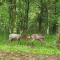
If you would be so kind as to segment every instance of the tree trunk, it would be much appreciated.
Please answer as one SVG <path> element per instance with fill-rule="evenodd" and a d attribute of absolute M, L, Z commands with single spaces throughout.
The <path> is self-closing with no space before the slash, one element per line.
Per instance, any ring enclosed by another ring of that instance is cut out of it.
<path fill-rule="evenodd" d="M 58 23 L 58 29 L 57 38 L 56 45 L 59 50 L 60 48 L 60 23 Z M 60 21 L 59 20 L 59 22 L 60 22 Z"/>
<path fill-rule="evenodd" d="M 58 31 L 57 36 L 57 38 L 56 45 L 59 50 L 60 48 L 60 18 L 58 14 L 56 14 L 58 10 L 57 9 L 57 2 L 60 0 L 55 0 L 55 19 L 58 20 L 58 26 L 57 33 Z M 60 5 L 59 4 L 59 6 L 60 6 Z"/>
<path fill-rule="evenodd" d="M 10 33 L 16 33 L 16 0 L 9 0 L 9 14 L 10 18 L 9 21 L 10 23 L 9 22 L 10 26 L 9 29 Z"/>
<path fill-rule="evenodd" d="M 25 34 L 28 32 L 28 20 L 29 8 L 29 0 L 25 0 L 25 17 L 24 22 L 24 26 L 23 30 Z"/>
<path fill-rule="evenodd" d="M 48 21 L 48 12 L 47 1 L 45 0 L 41 0 L 41 10 L 39 22 L 39 30 L 42 31 L 40 32 L 44 34 L 47 33 Z"/>

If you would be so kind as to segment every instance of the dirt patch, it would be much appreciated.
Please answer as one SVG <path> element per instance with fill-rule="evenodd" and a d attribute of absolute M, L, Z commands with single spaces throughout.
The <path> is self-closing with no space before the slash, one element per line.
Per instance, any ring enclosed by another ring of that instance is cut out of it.
<path fill-rule="evenodd" d="M 0 52 L 0 60 L 60 60 L 60 55 L 41 55 L 35 54 L 23 53 L 17 52 L 19 53 L 15 52 L 16 53 L 10 52 Z"/>

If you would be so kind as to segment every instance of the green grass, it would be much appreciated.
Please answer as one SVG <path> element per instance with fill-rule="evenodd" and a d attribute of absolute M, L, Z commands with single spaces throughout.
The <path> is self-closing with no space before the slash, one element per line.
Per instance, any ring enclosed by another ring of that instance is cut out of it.
<path fill-rule="evenodd" d="M 6 35 L 2 36 L 1 34 L 0 39 L 0 51 L 7 52 L 23 52 L 37 54 L 60 54 L 60 51 L 55 47 L 56 43 L 56 36 L 54 35 L 45 36 L 45 40 L 44 38 L 45 44 L 44 43 L 42 47 L 41 44 L 38 40 L 37 42 L 37 40 L 32 42 L 31 40 L 25 41 L 27 40 L 23 40 L 10 42 L 9 41 Z M 4 38 L 3 39 L 3 37 L 4 37 Z"/>
<path fill-rule="evenodd" d="M 7 52 L 22 52 L 35 54 L 60 54 L 60 51 L 57 49 L 48 48 L 48 49 L 45 47 L 35 48 L 31 48 L 26 46 L 20 45 L 21 46 L 15 45 L 16 46 L 4 45 L 0 45 L 0 51 Z"/>

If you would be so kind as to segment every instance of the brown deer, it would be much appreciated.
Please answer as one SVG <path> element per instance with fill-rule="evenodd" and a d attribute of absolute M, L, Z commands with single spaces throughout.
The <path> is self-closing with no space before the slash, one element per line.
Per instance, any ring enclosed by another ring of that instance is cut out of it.
<path fill-rule="evenodd" d="M 43 36 L 40 34 L 32 34 L 31 37 L 33 40 L 33 41 L 36 40 L 41 41 L 39 42 L 44 43 L 44 36 Z"/>
<path fill-rule="evenodd" d="M 22 39 L 29 40 L 30 38 L 30 36 L 28 35 L 22 35 Z"/>

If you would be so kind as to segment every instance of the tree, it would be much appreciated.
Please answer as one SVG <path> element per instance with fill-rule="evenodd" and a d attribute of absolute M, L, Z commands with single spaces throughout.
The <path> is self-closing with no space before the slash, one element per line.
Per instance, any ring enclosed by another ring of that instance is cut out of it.
<path fill-rule="evenodd" d="M 28 27 L 28 18 L 29 14 L 28 16 L 29 12 L 29 0 L 25 0 L 25 15 L 24 24 L 24 28 L 23 29 L 24 33 L 27 33 Z"/>
<path fill-rule="evenodd" d="M 16 33 L 16 0 L 11 0 L 7 1 L 9 2 L 9 12 L 10 20 L 9 18 L 10 22 L 9 25 L 10 23 L 10 28 L 9 29 L 10 33 Z"/>
<path fill-rule="evenodd" d="M 60 48 L 60 12 L 59 14 L 60 10 L 60 1 L 59 0 L 55 0 L 56 9 L 55 7 L 56 11 L 55 9 L 56 13 L 55 13 L 58 20 L 58 24 L 57 33 L 57 38 L 56 45 L 59 50 Z"/>
<path fill-rule="evenodd" d="M 40 11 L 41 9 L 40 15 L 38 20 L 39 24 L 39 31 L 41 31 L 41 33 L 46 33 L 47 32 L 46 28 L 47 30 L 48 20 L 48 11 L 47 2 L 48 1 L 44 0 L 39 1 L 41 2 L 41 6 Z"/>
<path fill-rule="evenodd" d="M 19 12 L 17 16 L 18 20 L 17 21 L 17 32 L 19 33 L 21 29 L 23 32 L 23 33 L 27 33 L 28 27 L 28 20 L 29 8 L 29 0 L 20 0 L 16 3 L 18 3 L 18 12 Z"/>

